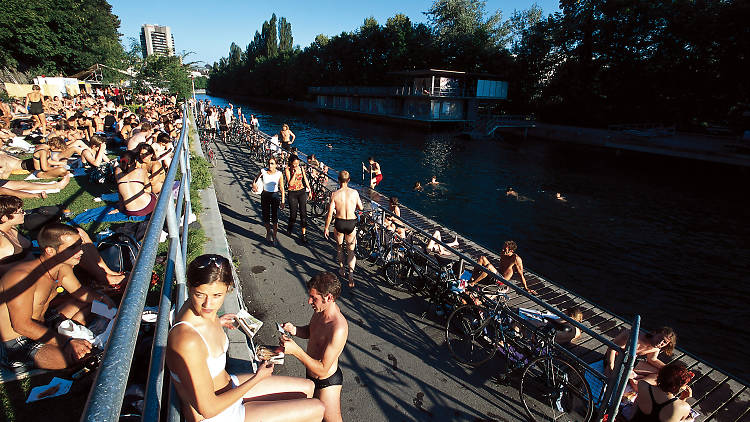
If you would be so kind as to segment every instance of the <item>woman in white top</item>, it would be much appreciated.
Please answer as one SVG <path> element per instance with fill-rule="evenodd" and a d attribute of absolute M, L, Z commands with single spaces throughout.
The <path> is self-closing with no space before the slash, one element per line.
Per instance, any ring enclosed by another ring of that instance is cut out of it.
<path fill-rule="evenodd" d="M 260 174 L 254 179 L 254 184 L 260 179 L 263 186 L 261 195 L 262 217 L 267 232 L 266 239 L 270 242 L 277 243 L 278 215 L 278 209 L 283 206 L 285 198 L 283 172 L 277 169 L 277 160 L 272 156 L 268 161 L 268 167 L 261 170 Z M 273 224 L 273 230 L 271 230 L 271 224 Z"/>
<path fill-rule="evenodd" d="M 188 298 L 176 316 L 176 321 L 169 333 L 166 360 L 174 386 L 182 402 L 183 414 L 188 421 L 221 422 L 268 421 L 320 421 L 324 413 L 324 405 L 317 399 L 312 398 L 314 383 L 307 379 L 272 375 L 273 365 L 262 361 L 256 374 L 242 374 L 230 375 L 225 370 L 228 339 L 221 326 L 231 328 L 235 316 L 227 313 L 220 318 L 217 314 L 232 283 L 231 264 L 228 259 L 219 255 L 207 254 L 198 257 L 190 263 L 187 270 Z"/>

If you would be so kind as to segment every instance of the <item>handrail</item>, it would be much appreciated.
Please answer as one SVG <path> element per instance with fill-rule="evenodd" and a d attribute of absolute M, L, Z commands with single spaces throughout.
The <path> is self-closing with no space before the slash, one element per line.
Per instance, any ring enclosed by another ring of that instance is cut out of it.
<path fill-rule="evenodd" d="M 188 135 L 189 127 L 187 104 L 183 104 L 183 124 L 179 139 L 155 209 L 152 213 L 142 245 L 129 279 L 108 341 L 105 347 L 104 355 L 88 398 L 81 420 L 89 422 L 114 422 L 118 420 L 129 376 L 146 297 L 149 288 L 163 224 L 168 221 L 171 241 L 168 260 L 153 347 L 146 398 L 146 406 L 150 415 L 157 414 L 157 418 L 147 418 L 144 411 L 144 420 L 158 420 L 158 406 L 161 401 L 164 350 L 169 322 L 172 275 L 184 281 L 184 257 L 180 245 L 177 215 L 178 211 L 186 228 L 189 211 L 189 198 L 185 203 L 188 207 L 184 213 L 174 207 L 173 186 L 178 167 L 181 171 L 180 194 L 189 196 L 189 179 L 185 163 L 189 161 Z M 152 410 L 156 405 L 156 413 Z M 182 242 L 187 242 L 183 236 Z"/>

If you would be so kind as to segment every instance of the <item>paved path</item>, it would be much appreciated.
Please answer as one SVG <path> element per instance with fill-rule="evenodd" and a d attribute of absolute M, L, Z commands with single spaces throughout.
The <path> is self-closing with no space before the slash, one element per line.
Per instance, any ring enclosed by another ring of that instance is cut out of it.
<path fill-rule="evenodd" d="M 498 386 L 492 382 L 491 377 L 499 365 L 497 359 L 476 370 L 464 368 L 452 360 L 443 339 L 443 321 L 434 316 L 421 318 L 426 306 L 422 300 L 383 287 L 377 268 L 359 261 L 355 274 L 357 286 L 354 290 L 345 288 L 338 302 L 349 323 L 349 340 L 340 360 L 345 380 L 342 395 L 342 412 L 346 421 L 391 421 L 432 420 L 439 421 L 524 420 L 516 386 Z M 302 246 L 285 234 L 279 234 L 279 247 L 269 245 L 265 240 L 265 230 L 261 225 L 259 196 L 250 193 L 250 182 L 260 169 L 237 148 L 218 145 L 217 166 L 214 170 L 215 186 L 219 207 L 233 256 L 240 261 L 239 276 L 242 281 L 245 302 L 249 310 L 266 323 L 256 338 L 262 344 L 276 343 L 275 322 L 291 321 L 296 324 L 306 324 L 312 313 L 306 299 L 305 282 L 321 270 L 335 271 L 335 246 L 322 237 L 322 220 L 313 220 L 308 230 L 309 246 Z M 276 374 L 304 376 L 304 367 L 294 358 L 289 357 L 284 366 L 277 366 Z M 280 214 L 280 226 L 286 228 L 287 213 Z"/>

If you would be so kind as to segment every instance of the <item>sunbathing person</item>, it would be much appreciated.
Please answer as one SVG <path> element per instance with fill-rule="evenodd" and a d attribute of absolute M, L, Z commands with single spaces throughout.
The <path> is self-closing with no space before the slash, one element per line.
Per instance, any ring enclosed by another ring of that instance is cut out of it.
<path fill-rule="evenodd" d="M 157 200 L 157 196 L 149 191 L 151 187 L 147 170 L 139 166 L 138 158 L 135 152 L 131 151 L 124 151 L 121 156 L 119 162 L 120 165 L 115 169 L 115 178 L 120 198 L 121 208 L 124 213 L 129 216 L 144 216 L 150 214 L 156 206 Z"/>
<path fill-rule="evenodd" d="M 134 152 L 137 154 L 139 166 L 143 168 L 147 171 L 150 183 L 147 186 L 147 192 L 150 188 L 150 192 L 157 194 L 161 192 L 164 181 L 166 178 L 166 168 L 161 162 L 155 159 L 155 153 L 153 147 L 146 143 L 141 143 L 135 148 Z"/>
<path fill-rule="evenodd" d="M 405 227 L 400 219 L 389 216 L 385 217 L 386 228 L 391 231 L 395 232 L 403 240 L 406 236 L 406 231 Z M 389 210 L 397 217 L 401 217 L 399 202 L 398 198 L 394 196 L 389 199 Z"/>
<path fill-rule="evenodd" d="M 644 381 L 639 381 L 637 385 L 637 397 L 635 401 L 635 413 L 629 422 L 678 422 L 683 421 L 692 422 L 691 411 L 691 405 L 685 400 L 692 396 L 692 391 L 688 384 L 694 376 L 693 372 L 687 370 L 686 366 L 681 362 L 673 362 L 661 368 L 658 373 L 655 386 Z"/>
<path fill-rule="evenodd" d="M 53 137 L 48 139 L 46 144 L 42 144 L 37 146 L 32 158 L 22 161 L 22 168 L 31 172 L 35 177 L 43 179 L 62 177 L 68 174 L 67 165 L 67 158 L 62 155 L 67 147 L 62 138 L 57 137 Z M 33 164 L 33 169 L 29 166 Z"/>
<path fill-rule="evenodd" d="M 166 171 L 171 163 L 174 154 L 174 148 L 172 140 L 168 134 L 161 131 L 156 137 L 156 141 L 151 145 L 154 151 L 155 160 L 161 164 Z"/>
<path fill-rule="evenodd" d="M 37 185 L 35 187 L 23 188 L 19 187 L 15 188 L 7 184 L 14 181 L 7 181 L 11 174 L 15 171 L 25 170 L 33 173 L 37 178 L 44 179 L 49 179 L 69 176 L 68 171 L 64 168 L 60 167 L 56 168 L 47 167 L 50 171 L 37 170 L 36 167 L 38 164 L 41 168 L 41 161 L 32 157 L 24 160 L 15 157 L 4 153 L 0 153 L 0 180 L 6 180 L 6 188 L 10 189 L 39 190 L 56 189 L 50 185 L 41 186 Z"/>
<path fill-rule="evenodd" d="M 525 290 L 530 293 L 535 295 L 537 292 L 529 288 L 526 281 L 523 268 L 523 262 L 520 256 L 516 254 L 517 246 L 515 242 L 511 240 L 504 242 L 501 258 L 499 265 L 499 273 L 507 280 L 511 280 L 515 269 L 518 273 L 521 281 Z"/>
<path fill-rule="evenodd" d="M 677 338 L 675 333 L 671 327 L 660 327 L 651 333 L 639 332 L 636 350 L 636 365 L 629 375 L 631 386 L 635 388 L 638 381 L 642 380 L 655 385 L 658 373 L 666 364 L 659 359 L 659 354 L 663 352 L 667 356 L 672 356 L 676 346 Z M 614 371 L 614 367 L 617 354 L 616 350 L 609 348 L 606 353 L 604 360 L 604 366 L 605 374 L 609 375 Z M 630 330 L 625 329 L 613 339 L 613 343 L 624 349 L 630 336 Z"/>
<path fill-rule="evenodd" d="M 436 230 L 433 234 L 431 238 L 425 248 L 425 251 L 428 252 L 436 253 L 441 256 L 449 256 L 454 254 L 437 242 L 442 241 L 440 231 Z M 457 235 L 455 239 L 452 243 L 447 243 L 446 246 L 455 247 L 459 245 L 458 239 Z"/>
<path fill-rule="evenodd" d="M 39 232 L 38 241 L 42 254 L 39 258 L 19 263 L 8 270 L 0 279 L 0 338 L 3 342 L 2 365 L 11 368 L 20 368 L 30 365 L 47 369 L 62 369 L 83 358 L 90 352 L 92 346 L 88 341 L 66 337 L 57 333 L 57 326 L 63 319 L 71 319 L 82 324 L 86 324 L 92 301 L 98 300 L 113 308 L 114 303 L 106 296 L 82 286 L 75 276 L 72 267 L 80 262 L 83 255 L 81 248 L 82 242 L 77 230 L 72 227 L 58 223 L 50 223 Z M 68 298 L 53 309 L 49 305 L 61 291 L 69 291 Z"/>
<path fill-rule="evenodd" d="M 31 241 L 19 233 L 18 226 L 24 223 L 25 212 L 23 209 L 23 201 L 15 196 L 5 195 L 0 195 L 0 276 L 2 276 L 7 270 L 21 261 L 26 261 L 33 258 L 31 251 Z"/>
<path fill-rule="evenodd" d="M 243 373 L 230 375 L 225 368 L 229 340 L 221 327 L 232 327 L 234 315 L 226 314 L 221 317 L 217 315 L 232 284 L 231 262 L 221 255 L 201 255 L 191 262 L 187 269 L 188 299 L 175 316 L 175 322 L 169 334 L 166 352 L 166 361 L 173 384 L 181 400 L 184 415 L 188 421 L 215 421 L 230 422 L 253 421 L 321 421 L 325 410 L 320 400 L 312 398 L 314 387 L 313 382 L 307 379 L 272 375 L 274 365 L 265 361 L 261 362 L 256 373 Z"/>

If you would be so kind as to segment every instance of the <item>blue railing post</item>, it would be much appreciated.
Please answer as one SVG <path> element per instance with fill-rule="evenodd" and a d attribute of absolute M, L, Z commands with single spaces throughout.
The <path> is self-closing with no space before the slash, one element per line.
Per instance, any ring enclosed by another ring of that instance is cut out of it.
<path fill-rule="evenodd" d="M 138 333 L 140 328 L 143 308 L 150 284 L 154 263 L 163 226 L 173 202 L 171 198 L 171 190 L 179 165 L 181 153 L 177 153 L 171 163 L 164 184 L 167 188 L 160 193 L 157 204 L 153 212 L 134 267 L 129 278 L 118 313 L 114 319 L 112 331 L 106 346 L 101 365 L 96 374 L 81 420 L 88 422 L 114 422 L 118 420 L 130 371 Z M 187 137 L 188 124 L 184 123 L 175 150 L 181 152 Z M 176 266 L 175 275 L 184 282 L 184 265 L 178 253 L 175 262 L 181 264 Z M 188 120 L 187 103 L 182 106 L 184 122 Z M 175 216 L 173 207 L 170 215 Z"/>

